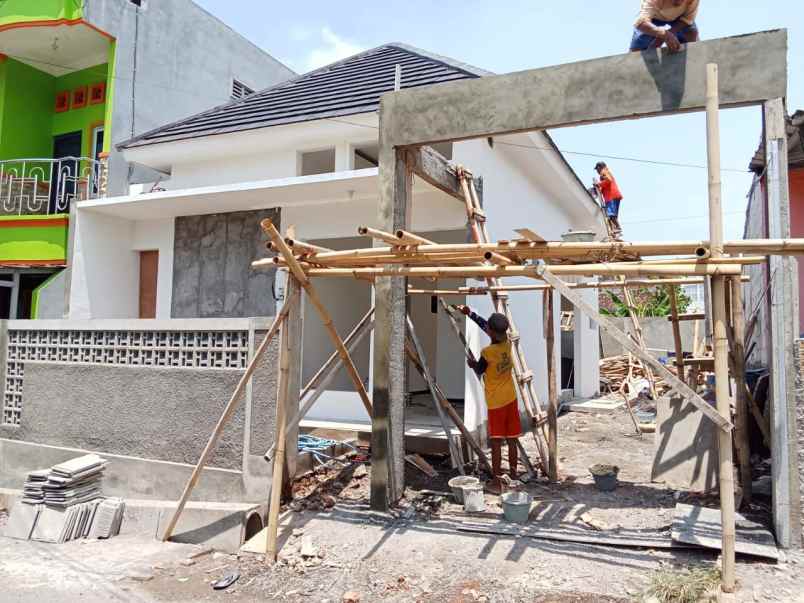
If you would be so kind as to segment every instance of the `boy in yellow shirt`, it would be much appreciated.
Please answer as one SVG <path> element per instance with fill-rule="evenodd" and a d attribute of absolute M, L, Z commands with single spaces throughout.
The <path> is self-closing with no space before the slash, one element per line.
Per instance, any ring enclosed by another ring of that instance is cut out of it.
<path fill-rule="evenodd" d="M 509 473 L 512 479 L 517 478 L 518 448 L 518 438 L 522 435 L 522 431 L 515 386 L 512 375 L 513 363 L 511 353 L 511 344 L 506 335 L 510 324 L 503 314 L 495 313 L 486 320 L 479 316 L 467 306 L 458 306 L 459 310 L 474 321 L 491 339 L 492 343 L 483 349 L 479 360 L 467 360 L 468 365 L 478 376 L 483 378 L 486 402 L 488 409 L 488 425 L 491 444 L 494 479 L 491 489 L 499 492 L 502 488 L 501 450 L 503 440 L 507 441 L 509 466 Z"/>

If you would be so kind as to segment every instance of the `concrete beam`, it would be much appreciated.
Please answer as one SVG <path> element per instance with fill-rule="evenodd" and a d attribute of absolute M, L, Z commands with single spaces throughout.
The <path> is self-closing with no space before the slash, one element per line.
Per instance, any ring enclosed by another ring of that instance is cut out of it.
<path fill-rule="evenodd" d="M 397 147 L 482 137 L 517 132 L 701 110 L 705 107 L 706 63 L 717 63 L 719 68 L 721 107 L 729 107 L 755 104 L 787 95 L 787 30 L 774 30 L 689 44 L 679 55 L 653 49 L 642 53 L 630 53 L 569 64 L 387 93 L 382 98 L 380 110 L 381 143 Z"/>
<path fill-rule="evenodd" d="M 409 150 L 412 167 L 414 174 L 440 190 L 464 202 L 464 198 L 458 177 L 454 168 L 445 157 L 429 146 L 424 146 Z"/>

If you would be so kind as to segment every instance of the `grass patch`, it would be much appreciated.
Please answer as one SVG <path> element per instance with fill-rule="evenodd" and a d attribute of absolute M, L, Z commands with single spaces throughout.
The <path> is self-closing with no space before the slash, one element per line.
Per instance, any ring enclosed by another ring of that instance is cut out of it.
<path fill-rule="evenodd" d="M 720 570 L 715 567 L 708 567 L 677 571 L 664 571 L 654 574 L 651 580 L 651 584 L 645 595 L 646 599 L 656 598 L 660 603 L 694 603 L 716 601 L 716 594 L 719 587 L 721 576 Z"/>

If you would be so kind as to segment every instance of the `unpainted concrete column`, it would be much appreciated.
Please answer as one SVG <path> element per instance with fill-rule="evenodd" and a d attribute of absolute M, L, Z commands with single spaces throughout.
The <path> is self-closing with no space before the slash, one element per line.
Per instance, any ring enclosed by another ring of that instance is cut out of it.
<path fill-rule="evenodd" d="M 404 350 L 406 326 L 406 278 L 382 277 L 375 280 L 375 318 L 373 372 L 372 459 L 371 507 L 376 510 L 385 510 L 402 496 L 404 489 L 404 421 L 405 417 L 404 398 L 406 386 L 406 364 Z M 381 229 L 392 232 L 398 229 L 407 229 L 410 219 L 413 172 L 406 160 L 406 154 L 391 147 L 383 147 L 381 141 L 379 182 L 380 192 L 377 223 Z"/>

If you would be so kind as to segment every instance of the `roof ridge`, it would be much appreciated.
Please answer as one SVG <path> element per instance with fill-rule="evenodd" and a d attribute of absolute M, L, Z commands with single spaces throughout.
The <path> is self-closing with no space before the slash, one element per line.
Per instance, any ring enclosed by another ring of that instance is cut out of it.
<path fill-rule="evenodd" d="M 397 48 L 433 61 L 441 63 L 447 66 L 461 71 L 469 75 L 480 77 L 495 75 L 495 73 L 451 58 L 446 56 L 435 53 L 401 42 L 394 42 L 384 45 Z"/>

